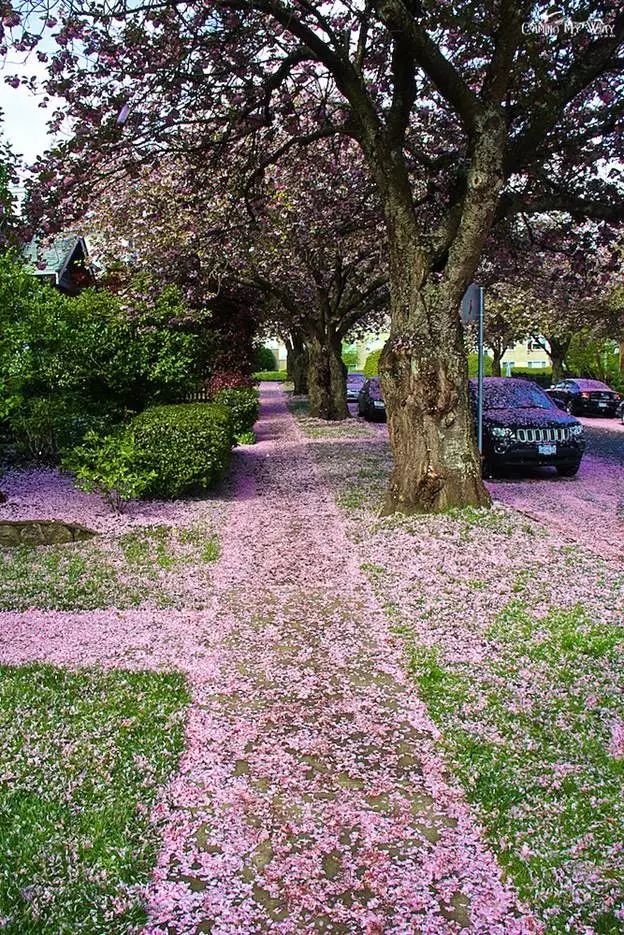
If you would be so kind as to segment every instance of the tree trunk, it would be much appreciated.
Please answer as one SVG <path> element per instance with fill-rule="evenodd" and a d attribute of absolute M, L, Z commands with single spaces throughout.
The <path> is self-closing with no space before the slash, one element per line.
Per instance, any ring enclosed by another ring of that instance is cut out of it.
<path fill-rule="evenodd" d="M 620 370 L 624 375 L 624 341 L 620 341 L 619 348 L 619 364 Z"/>
<path fill-rule="evenodd" d="M 549 347 L 548 354 L 550 358 L 552 370 L 552 374 L 551 378 L 553 384 L 557 383 L 564 379 L 564 361 L 569 348 L 570 342 L 569 338 L 546 337 Z"/>
<path fill-rule="evenodd" d="M 441 295 L 440 303 L 432 316 L 423 315 L 400 330 L 395 328 L 382 353 L 380 371 L 388 421 L 389 436 L 395 463 L 382 512 L 426 513 L 443 511 L 454 506 L 487 506 L 491 501 L 482 481 L 481 458 L 476 446 L 473 416 L 468 394 L 468 371 L 458 308 L 445 306 Z"/>
<path fill-rule="evenodd" d="M 287 368 L 288 374 L 294 385 L 294 395 L 307 395 L 308 391 L 308 380 L 307 376 L 308 362 L 308 355 L 306 346 L 303 337 L 298 333 L 292 332 L 287 345 Z"/>
<path fill-rule="evenodd" d="M 322 341 L 317 334 L 307 340 L 308 358 L 308 390 L 310 405 L 310 415 L 330 421 L 339 421 L 349 417 L 346 396 L 346 368 L 341 359 L 341 341 L 336 334 L 325 334 Z"/>
<path fill-rule="evenodd" d="M 500 347 L 494 346 L 492 349 L 492 376 L 497 377 L 501 377 L 502 375 L 501 362 L 504 351 L 501 353 Z"/>

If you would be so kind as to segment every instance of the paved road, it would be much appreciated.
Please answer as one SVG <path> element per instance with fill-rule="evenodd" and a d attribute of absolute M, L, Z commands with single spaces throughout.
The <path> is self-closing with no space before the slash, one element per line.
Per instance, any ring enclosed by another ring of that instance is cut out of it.
<path fill-rule="evenodd" d="M 581 419 L 584 426 L 587 439 L 587 452 L 603 460 L 615 462 L 624 467 L 624 426 L 619 420 L 591 418 L 585 417 Z"/>

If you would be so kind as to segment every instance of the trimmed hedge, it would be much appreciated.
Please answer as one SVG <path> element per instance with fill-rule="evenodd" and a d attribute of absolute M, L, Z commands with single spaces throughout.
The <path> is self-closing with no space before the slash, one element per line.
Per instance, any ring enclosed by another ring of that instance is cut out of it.
<path fill-rule="evenodd" d="M 239 443 L 249 443 L 253 435 L 253 427 L 258 418 L 259 412 L 259 401 L 257 389 L 249 388 L 242 388 L 238 389 L 225 389 L 216 394 L 213 402 L 227 407 L 231 411 L 232 421 L 232 428 L 235 440 Z"/>
<path fill-rule="evenodd" d="M 284 382 L 288 380 L 289 378 L 286 370 L 280 370 L 278 371 L 259 371 L 253 374 L 253 379 L 260 382 L 265 381 L 273 381 Z"/>
<path fill-rule="evenodd" d="M 155 474 L 143 495 L 151 497 L 174 498 L 195 488 L 207 488 L 223 477 L 227 470 L 233 441 L 232 414 L 228 407 L 214 403 L 191 403 L 151 407 L 131 420 L 126 431 L 141 452 L 143 464 Z"/>
<path fill-rule="evenodd" d="M 512 368 L 511 375 L 512 377 L 528 379 L 537 384 L 543 388 L 547 388 L 551 386 L 552 382 L 552 367 L 544 368 Z"/>

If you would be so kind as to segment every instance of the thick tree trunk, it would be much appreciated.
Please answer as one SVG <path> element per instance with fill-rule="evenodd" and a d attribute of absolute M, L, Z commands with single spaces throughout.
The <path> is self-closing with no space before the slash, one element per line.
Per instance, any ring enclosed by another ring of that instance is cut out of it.
<path fill-rule="evenodd" d="M 501 353 L 500 348 L 494 347 L 492 350 L 492 376 L 497 377 L 501 377 L 502 373 L 501 364 L 502 357 L 504 352 Z"/>
<path fill-rule="evenodd" d="M 310 414 L 315 417 L 331 421 L 343 420 L 349 417 L 346 396 L 346 368 L 341 359 L 341 341 L 336 334 L 326 334 L 322 342 L 317 335 L 307 340 L 308 358 L 308 392 L 310 404 Z"/>
<path fill-rule="evenodd" d="M 481 457 L 477 448 L 473 415 L 468 393 L 468 369 L 459 307 L 463 293 L 472 278 L 492 224 L 503 183 L 503 155 L 506 130 L 500 114 L 493 110 L 475 116 L 474 136 L 470 146 L 470 165 L 466 179 L 466 190 L 456 222 L 449 216 L 448 224 L 456 229 L 450 234 L 442 274 L 432 277 L 430 247 L 415 219 L 410 181 L 406 173 L 397 169 L 402 156 L 395 152 L 393 161 L 385 166 L 385 177 L 377 176 L 384 196 L 390 263 L 391 332 L 379 363 L 394 464 L 383 509 L 384 515 L 397 511 L 408 513 L 434 513 L 453 507 L 488 506 L 492 502 L 483 484 Z"/>
<path fill-rule="evenodd" d="M 294 385 L 294 395 L 307 395 L 308 391 L 308 380 L 307 376 L 308 364 L 308 358 L 307 349 L 303 337 L 297 333 L 292 333 L 287 344 L 287 372 Z"/>
<path fill-rule="evenodd" d="M 439 304 L 435 312 L 436 322 L 435 337 L 431 330 L 432 319 L 424 316 L 400 330 L 395 328 L 382 353 L 380 370 L 387 411 L 389 435 L 394 458 L 394 465 L 383 510 L 384 514 L 395 512 L 416 513 L 439 512 L 455 506 L 487 506 L 491 501 L 482 481 L 481 458 L 476 446 L 473 417 L 468 395 L 468 371 L 458 310 Z"/>
<path fill-rule="evenodd" d="M 619 348 L 619 364 L 620 370 L 624 375 L 624 341 L 620 341 Z"/>

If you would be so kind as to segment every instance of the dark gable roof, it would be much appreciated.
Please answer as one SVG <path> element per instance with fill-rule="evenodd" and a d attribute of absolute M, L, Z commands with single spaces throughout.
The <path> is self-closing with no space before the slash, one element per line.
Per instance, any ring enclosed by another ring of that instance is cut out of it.
<path fill-rule="evenodd" d="M 59 284 L 67 267 L 73 259 L 82 260 L 88 258 L 88 251 L 84 238 L 76 235 L 59 235 L 50 242 L 34 239 L 23 247 L 22 254 L 35 275 L 54 279 L 55 284 Z"/>

